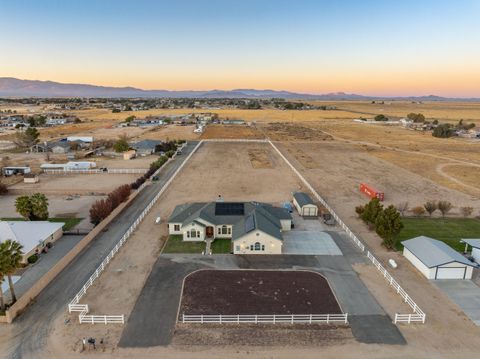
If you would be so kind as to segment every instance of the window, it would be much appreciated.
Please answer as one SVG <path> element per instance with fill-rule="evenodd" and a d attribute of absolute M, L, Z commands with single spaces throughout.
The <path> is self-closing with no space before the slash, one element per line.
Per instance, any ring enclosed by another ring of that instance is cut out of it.
<path fill-rule="evenodd" d="M 195 229 L 191 229 L 190 234 L 190 236 L 191 238 L 195 238 L 197 233 L 197 231 Z"/>
<path fill-rule="evenodd" d="M 241 251 L 240 250 L 240 246 L 238 245 L 236 245 L 235 250 L 237 252 Z"/>
<path fill-rule="evenodd" d="M 197 237 L 200 238 L 200 231 L 197 231 Z"/>
<path fill-rule="evenodd" d="M 221 229 L 221 234 L 225 235 L 230 234 L 229 231 L 229 227 L 228 229 L 226 225 L 223 225 Z"/>
<path fill-rule="evenodd" d="M 221 229 L 222 228 L 218 227 L 218 232 L 219 236 L 221 233 Z"/>
<path fill-rule="evenodd" d="M 228 235 L 231 235 L 232 231 L 231 227 L 230 227 L 227 229 Z"/>
<path fill-rule="evenodd" d="M 190 238 L 190 232 L 188 231 L 185 233 L 187 234 L 187 238 Z"/>
<path fill-rule="evenodd" d="M 253 251 L 254 249 L 254 245 L 250 245 L 250 250 Z"/>
<path fill-rule="evenodd" d="M 265 251 L 265 245 L 262 245 L 261 248 L 262 251 Z"/>
<path fill-rule="evenodd" d="M 180 225 L 179 224 L 175 224 L 174 227 L 174 231 L 179 231 L 180 229 Z"/>
<path fill-rule="evenodd" d="M 256 242 L 254 246 L 254 250 L 256 251 L 260 251 L 261 249 L 261 244 L 258 242 Z"/>

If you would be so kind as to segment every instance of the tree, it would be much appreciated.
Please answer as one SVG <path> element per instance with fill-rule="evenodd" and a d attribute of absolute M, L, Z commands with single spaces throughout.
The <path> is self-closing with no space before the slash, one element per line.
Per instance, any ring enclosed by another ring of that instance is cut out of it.
<path fill-rule="evenodd" d="M 402 216 L 404 216 L 404 214 L 408 209 L 408 202 L 404 201 L 406 202 L 402 202 L 398 203 L 396 207 L 398 211 L 399 211 Z"/>
<path fill-rule="evenodd" d="M 373 198 L 370 202 L 366 204 L 365 209 L 362 214 L 361 217 L 364 222 L 371 225 L 374 225 L 378 216 L 383 210 L 383 206 L 380 202 L 378 198 Z"/>
<path fill-rule="evenodd" d="M 446 217 L 445 216 L 452 208 L 453 207 L 451 203 L 447 201 L 439 201 L 437 207 L 438 205 L 438 208 L 442 214 L 442 217 Z"/>
<path fill-rule="evenodd" d="M 473 207 L 461 207 L 460 210 L 461 212 L 464 217 L 468 217 L 472 215 L 473 211 Z"/>
<path fill-rule="evenodd" d="M 409 113 L 407 116 L 407 118 L 417 123 L 426 121 L 425 120 L 425 116 L 423 114 L 419 113 Z"/>
<path fill-rule="evenodd" d="M 429 214 L 430 218 L 432 216 L 433 212 L 435 212 L 438 208 L 438 206 L 436 202 L 434 201 L 428 201 L 423 205 L 425 209 Z"/>
<path fill-rule="evenodd" d="M 8 239 L 1 243 L 0 244 L 0 263 L 2 267 L 0 270 L 0 273 L 7 275 L 9 287 L 10 290 L 12 303 L 16 302 L 16 297 L 13 282 L 11 277 L 17 269 L 21 267 L 21 263 L 23 256 L 23 246 L 19 243 L 10 239 Z"/>
<path fill-rule="evenodd" d="M 124 135 L 120 137 L 119 138 L 115 143 L 113 146 L 114 150 L 117 152 L 123 152 L 128 151 L 129 147 L 129 146 L 126 135 Z"/>
<path fill-rule="evenodd" d="M 18 196 L 15 202 L 16 211 L 23 217 L 28 220 L 34 221 L 37 220 L 44 220 L 48 219 L 48 199 L 44 194 L 36 193 L 31 196 Z"/>
<path fill-rule="evenodd" d="M 90 222 L 95 225 L 97 225 L 104 219 L 112 212 L 112 207 L 111 202 L 107 199 L 100 199 L 102 200 L 97 200 L 92 206 L 89 211 L 90 217 Z"/>
<path fill-rule="evenodd" d="M 403 227 L 400 214 L 394 206 L 390 205 L 384 210 L 380 212 L 376 219 L 375 224 L 376 233 L 383 239 L 382 243 L 386 248 L 391 249 L 395 248 L 396 243 L 396 239 L 398 235 Z"/>
<path fill-rule="evenodd" d="M 136 116 L 132 115 L 130 116 L 128 116 L 125 120 L 126 123 L 129 123 L 133 121 L 134 119 L 135 121 Z"/>
<path fill-rule="evenodd" d="M 44 194 L 40 193 L 34 193 L 30 198 L 31 205 L 33 218 L 31 219 L 34 220 L 47 220 L 49 215 L 48 208 L 48 200 L 46 196 Z"/>
<path fill-rule="evenodd" d="M 16 135 L 16 140 L 14 141 L 17 146 L 24 148 L 28 148 L 38 143 L 39 132 L 38 131 L 35 127 L 30 127 L 23 131 L 18 131 Z"/>
<path fill-rule="evenodd" d="M 20 196 L 16 198 L 15 205 L 16 211 L 23 217 L 28 220 L 30 219 L 32 212 L 32 208 L 30 200 L 30 197 L 27 195 L 23 195 L 25 196 Z"/>
<path fill-rule="evenodd" d="M 452 129 L 450 124 L 446 123 L 444 124 L 440 124 L 436 127 L 435 128 L 432 133 L 432 136 L 442 138 L 447 138 L 453 136 L 454 132 L 454 130 Z"/>
<path fill-rule="evenodd" d="M 414 215 L 418 217 L 419 217 L 425 214 L 426 211 L 424 207 L 420 206 L 416 206 L 411 210 Z"/>
<path fill-rule="evenodd" d="M 390 120 L 385 116 L 386 115 L 380 114 L 374 117 L 375 122 L 376 121 L 386 121 Z"/>

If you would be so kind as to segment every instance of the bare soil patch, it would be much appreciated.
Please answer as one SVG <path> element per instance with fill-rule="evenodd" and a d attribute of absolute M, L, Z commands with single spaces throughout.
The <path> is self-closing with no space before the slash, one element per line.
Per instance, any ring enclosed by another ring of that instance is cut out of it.
<path fill-rule="evenodd" d="M 255 271 L 249 270 L 245 271 L 239 270 L 228 271 L 220 270 L 199 270 L 185 278 L 180 313 L 195 315 L 210 315 L 221 314 L 225 315 L 250 314 L 341 314 L 342 312 L 330 287 L 327 280 L 322 276 L 313 272 L 299 271 Z"/>
<path fill-rule="evenodd" d="M 297 140 L 318 141 L 332 140 L 331 136 L 318 129 L 312 127 L 312 126 L 301 123 L 269 123 L 266 125 L 262 126 L 262 128 L 269 138 L 275 141 L 293 141 Z"/>
<path fill-rule="evenodd" d="M 259 131 L 254 126 L 238 125 L 208 125 L 205 130 L 201 137 L 203 139 L 260 139 L 264 138 L 263 134 Z"/>
<path fill-rule="evenodd" d="M 252 149 L 248 151 L 249 158 L 253 168 L 273 168 L 273 166 L 271 162 L 269 156 L 270 152 L 269 154 L 266 150 L 258 149 Z"/>

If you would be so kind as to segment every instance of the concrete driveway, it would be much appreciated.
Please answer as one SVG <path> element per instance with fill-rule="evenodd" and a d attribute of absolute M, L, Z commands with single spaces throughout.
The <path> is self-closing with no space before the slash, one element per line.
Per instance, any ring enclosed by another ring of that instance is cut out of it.
<path fill-rule="evenodd" d="M 283 247 L 283 254 L 306 255 L 342 255 L 342 253 L 330 235 L 326 232 L 310 231 L 302 231 L 294 230 L 292 231 L 284 232 L 283 235 L 284 242 Z"/>
<path fill-rule="evenodd" d="M 434 282 L 452 301 L 456 303 L 471 320 L 478 326 L 480 326 L 480 287 L 476 285 L 473 281 L 467 280 L 435 280 Z"/>

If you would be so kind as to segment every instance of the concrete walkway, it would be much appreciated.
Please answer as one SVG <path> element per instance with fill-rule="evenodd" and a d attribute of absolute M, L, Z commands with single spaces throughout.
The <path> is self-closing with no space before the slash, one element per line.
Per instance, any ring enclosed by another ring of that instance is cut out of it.
<path fill-rule="evenodd" d="M 436 280 L 432 282 L 439 287 L 453 302 L 457 304 L 470 319 L 478 326 L 480 326 L 480 287 L 476 285 L 473 281 L 467 280 Z"/>

